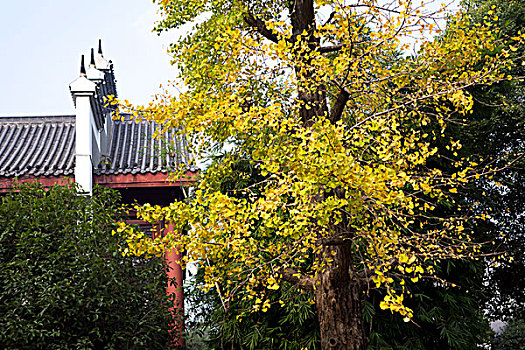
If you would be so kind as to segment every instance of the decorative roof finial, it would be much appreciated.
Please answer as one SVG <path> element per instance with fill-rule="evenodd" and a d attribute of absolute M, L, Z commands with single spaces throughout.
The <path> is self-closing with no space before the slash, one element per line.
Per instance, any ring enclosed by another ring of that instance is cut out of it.
<path fill-rule="evenodd" d="M 94 68 L 95 64 L 94 50 L 92 47 L 91 49 L 91 55 L 90 66 L 93 66 Z"/>
<path fill-rule="evenodd" d="M 99 38 L 98 53 L 95 58 L 95 68 L 99 70 L 106 71 L 112 68 L 109 62 L 103 57 L 102 50 L 102 40 L 100 39 Z"/>
<path fill-rule="evenodd" d="M 80 75 L 82 76 L 86 76 L 86 71 L 84 61 L 84 55 L 81 56 L 81 60 Z"/>

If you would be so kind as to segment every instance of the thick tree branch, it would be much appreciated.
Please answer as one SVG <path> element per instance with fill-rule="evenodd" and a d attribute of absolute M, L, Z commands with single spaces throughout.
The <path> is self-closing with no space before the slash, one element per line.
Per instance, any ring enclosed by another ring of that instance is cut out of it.
<path fill-rule="evenodd" d="M 314 282 L 312 278 L 300 275 L 298 272 L 291 269 L 284 269 L 281 271 L 282 279 L 306 291 L 313 292 Z"/>
<path fill-rule="evenodd" d="M 328 53 L 338 51 L 342 49 L 345 45 L 343 44 L 336 44 L 338 45 L 334 45 L 322 47 L 319 48 L 319 52 L 322 53 Z"/>
<path fill-rule="evenodd" d="M 333 246 L 346 244 L 350 241 L 339 237 L 333 237 L 331 238 L 323 238 L 316 240 L 317 244 L 327 246 Z"/>
<path fill-rule="evenodd" d="M 279 40 L 276 34 L 271 31 L 271 30 L 267 28 L 266 24 L 263 21 L 252 14 L 248 13 L 250 14 L 245 15 L 244 20 L 248 25 L 256 29 L 258 33 L 262 35 L 267 39 L 277 44 Z"/>
<path fill-rule="evenodd" d="M 298 35 L 302 35 L 303 31 L 306 31 L 313 35 L 313 31 L 315 27 L 315 21 L 314 0 L 294 0 L 291 10 L 290 17 L 292 25 L 292 41 L 296 39 Z"/>
<path fill-rule="evenodd" d="M 336 11 L 332 11 L 330 15 L 329 16 L 329 17 L 323 25 L 324 26 L 328 25 L 335 17 L 335 16 L 337 13 Z"/>
<path fill-rule="evenodd" d="M 339 93 L 333 106 L 330 113 L 329 119 L 331 123 L 335 123 L 339 120 L 341 119 L 343 112 L 347 102 L 348 102 L 350 94 L 349 93 L 345 88 L 342 88 Z"/>

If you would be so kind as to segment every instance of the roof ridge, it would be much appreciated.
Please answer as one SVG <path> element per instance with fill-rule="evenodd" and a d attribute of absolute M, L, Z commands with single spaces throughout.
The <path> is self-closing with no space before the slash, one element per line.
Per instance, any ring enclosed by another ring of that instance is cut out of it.
<path fill-rule="evenodd" d="M 75 114 L 67 114 L 45 115 L 37 114 L 17 115 L 15 114 L 11 115 L 8 114 L 4 115 L 0 115 L 0 119 L 3 118 L 60 118 L 71 117 L 75 117 Z"/>
<path fill-rule="evenodd" d="M 0 117 L 0 124 L 3 125 L 15 124 L 26 125 L 38 125 L 52 123 L 66 123 L 68 124 L 75 123 L 75 115 L 63 115 L 61 116 L 29 116 L 7 117 L 4 116 Z"/>

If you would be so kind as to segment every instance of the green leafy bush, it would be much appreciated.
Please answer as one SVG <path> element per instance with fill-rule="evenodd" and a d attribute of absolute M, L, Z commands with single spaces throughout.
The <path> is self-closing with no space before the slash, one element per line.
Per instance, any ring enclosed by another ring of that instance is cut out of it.
<path fill-rule="evenodd" d="M 164 260 L 122 257 L 119 246 L 125 243 L 122 238 L 112 234 L 118 214 L 118 196 L 114 191 L 98 188 L 92 197 L 80 195 L 77 188 L 58 186 L 49 189 L 34 184 L 22 186 L 0 199 L 0 349 L 158 349 L 169 348 L 170 324 L 169 301 L 165 291 L 167 281 Z"/>

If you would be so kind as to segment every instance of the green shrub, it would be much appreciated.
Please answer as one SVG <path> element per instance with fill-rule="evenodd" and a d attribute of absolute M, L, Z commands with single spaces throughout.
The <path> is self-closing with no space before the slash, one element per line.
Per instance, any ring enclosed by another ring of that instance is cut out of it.
<path fill-rule="evenodd" d="M 120 237 L 111 234 L 118 216 L 118 196 L 114 191 L 98 188 L 91 197 L 81 195 L 75 187 L 56 186 L 47 190 L 40 185 L 24 185 L 0 199 L 0 349 L 161 349 L 169 347 L 169 326 L 171 321 L 168 308 L 169 302 L 165 289 L 167 283 L 163 259 L 147 259 L 123 257 L 119 247 L 125 243 Z"/>

